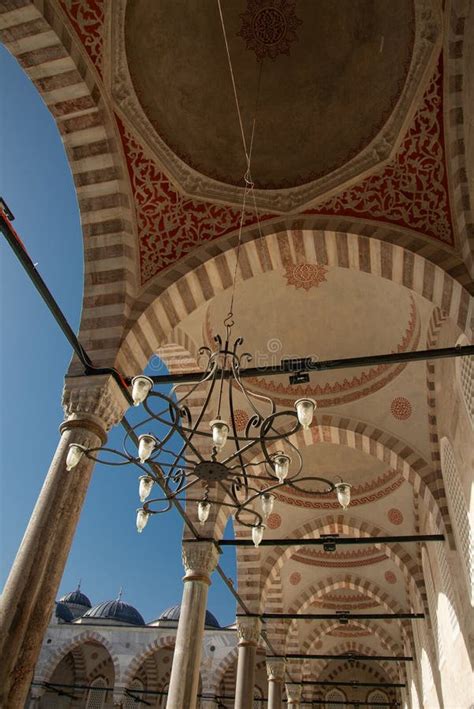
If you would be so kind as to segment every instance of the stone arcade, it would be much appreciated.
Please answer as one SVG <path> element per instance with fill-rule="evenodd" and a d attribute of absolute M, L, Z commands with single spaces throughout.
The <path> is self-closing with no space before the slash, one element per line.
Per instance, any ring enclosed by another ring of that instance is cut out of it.
<path fill-rule="evenodd" d="M 94 606 L 80 590 L 54 602 L 94 466 L 86 456 L 66 475 L 65 461 L 70 443 L 98 448 L 130 407 L 123 390 L 110 375 L 86 377 L 76 358 L 69 367 L 63 397 L 65 417 L 56 453 L 2 596 L 0 644 L 0 704 L 4 707 L 131 707 L 140 702 L 167 709 L 337 706 L 356 701 L 373 707 L 398 704 L 405 709 L 466 709 L 472 704 L 474 641 L 473 483 L 474 359 L 461 357 L 321 372 L 303 383 L 289 383 L 288 376 L 251 377 L 251 388 L 289 409 L 304 395 L 318 402 L 312 427 L 293 436 L 307 471 L 331 477 L 342 474 L 352 486 L 352 503 L 343 511 L 335 498 L 281 487 L 264 538 L 302 540 L 297 546 L 237 547 L 237 589 L 249 612 L 236 618 L 236 625 L 223 629 L 205 607 L 217 560 L 215 544 L 183 537 L 184 590 L 181 604 L 146 626 L 139 612 L 121 599 Z M 472 343 L 474 112 L 474 4 L 468 0 L 336 0 L 221 0 L 222 10 L 245 136 L 252 121 L 256 92 L 260 91 L 252 158 L 255 204 L 246 204 L 236 279 L 239 332 L 259 365 L 308 354 L 321 360 L 464 345 Z M 56 121 L 74 177 L 84 235 L 85 275 L 80 340 L 96 366 L 115 369 L 127 378 L 143 372 L 150 358 L 158 355 L 173 374 L 198 370 L 198 346 L 211 342 L 226 314 L 235 265 L 246 165 L 217 0 L 0 0 L 0 37 L 37 88 Z M 264 623 L 275 654 L 270 656 L 262 639 L 261 613 L 400 613 L 406 610 L 425 614 L 425 619 L 299 621 L 277 618 Z M 328 551 L 307 542 L 324 534 L 367 538 L 367 544 Z M 220 539 L 229 514 L 224 506 L 205 522 L 202 538 Z M 444 534 L 438 543 L 377 542 L 377 537 Z M 244 430 L 250 414 L 240 400 L 235 421 Z M 75 699 L 56 691 L 61 684 L 82 687 Z M 235 521 L 236 539 L 250 539 L 249 529 Z M 412 662 L 382 659 L 393 656 L 414 658 Z"/>

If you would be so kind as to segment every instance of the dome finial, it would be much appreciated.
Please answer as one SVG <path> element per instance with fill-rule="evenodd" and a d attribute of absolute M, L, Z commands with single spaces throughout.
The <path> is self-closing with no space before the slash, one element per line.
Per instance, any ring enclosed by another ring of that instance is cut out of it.
<path fill-rule="evenodd" d="M 121 601 L 123 593 L 123 587 L 121 586 L 119 590 L 118 596 L 116 600 L 119 601 Z"/>
<path fill-rule="evenodd" d="M 80 591 L 82 579 L 79 579 L 79 581 L 77 587 L 77 591 Z"/>

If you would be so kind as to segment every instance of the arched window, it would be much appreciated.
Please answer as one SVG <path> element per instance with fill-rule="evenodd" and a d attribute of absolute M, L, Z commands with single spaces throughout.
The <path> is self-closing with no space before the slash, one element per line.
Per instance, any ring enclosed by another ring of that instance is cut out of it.
<path fill-rule="evenodd" d="M 104 677 L 98 677 L 91 683 L 87 698 L 86 709 L 103 709 L 106 699 L 106 691 L 104 691 L 108 686 L 106 681 Z"/>
<path fill-rule="evenodd" d="M 464 357 L 456 358 L 457 371 L 458 379 L 464 403 L 472 426 L 474 427 L 474 356 L 466 356 Z M 465 336 L 462 334 L 457 343 L 460 345 L 466 345 L 470 343 Z"/>
<path fill-rule="evenodd" d="M 416 685 L 413 679 L 412 678 L 410 689 L 411 701 L 412 705 L 412 709 L 420 709 L 420 707 L 418 693 Z"/>
<path fill-rule="evenodd" d="M 438 656 L 438 663 L 440 667 L 445 662 L 445 653 L 440 620 L 438 612 L 438 604 L 432 577 L 427 550 L 423 547 L 422 552 L 422 563 L 423 575 L 426 587 L 428 604 L 433 631 L 433 634 L 436 639 L 437 652 Z"/>
<path fill-rule="evenodd" d="M 339 703 L 340 702 L 346 702 L 346 697 L 342 691 L 337 689 L 330 689 L 326 694 L 325 700 L 326 702 L 326 709 L 345 709 L 345 704 Z"/>
<path fill-rule="evenodd" d="M 448 439 L 444 437 L 441 442 L 441 458 L 443 477 L 447 494 L 449 510 L 453 524 L 458 549 L 466 574 L 471 602 L 474 603 L 474 565 L 471 523 L 469 519 L 468 510 L 458 472 L 452 447 Z"/>
<path fill-rule="evenodd" d="M 379 690 L 375 690 L 370 692 L 367 698 L 368 705 L 368 709 L 378 709 L 378 703 L 387 703 L 389 700 L 387 694 Z"/>
<path fill-rule="evenodd" d="M 140 679 L 136 678 L 130 683 L 130 685 L 128 688 L 131 694 L 132 695 L 134 694 L 134 691 L 137 691 L 136 697 L 142 698 L 142 694 L 144 687 L 143 683 Z M 127 695 L 126 696 L 125 701 L 123 705 L 124 709 L 135 709 L 139 705 L 133 696 Z"/>
<path fill-rule="evenodd" d="M 444 544 L 435 544 L 441 579 L 441 589 L 440 598 L 443 608 L 443 618 L 449 619 L 449 624 L 451 631 L 451 640 L 455 639 L 460 630 L 458 619 L 455 607 L 454 595 L 450 572 L 446 556 L 446 552 Z"/>
<path fill-rule="evenodd" d="M 430 659 L 424 647 L 423 646 L 421 653 L 421 673 L 422 677 L 423 699 L 426 704 L 427 700 L 434 683 L 432 668 Z"/>

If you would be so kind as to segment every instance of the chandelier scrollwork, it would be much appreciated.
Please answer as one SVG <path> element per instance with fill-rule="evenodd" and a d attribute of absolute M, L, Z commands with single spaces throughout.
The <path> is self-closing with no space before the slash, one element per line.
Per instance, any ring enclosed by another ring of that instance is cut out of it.
<path fill-rule="evenodd" d="M 146 417 L 130 429 L 125 436 L 122 451 L 109 448 L 89 449 L 74 444 L 70 446 L 67 463 L 68 469 L 74 467 L 83 455 L 110 465 L 134 465 L 140 470 L 139 495 L 142 505 L 137 511 L 137 528 L 140 533 L 152 515 L 164 513 L 170 509 L 174 500 L 197 504 L 197 518 L 202 525 L 207 522 L 213 504 L 230 507 L 235 519 L 252 530 L 252 537 L 256 546 L 261 542 L 267 520 L 273 509 L 276 496 L 273 492 L 284 486 L 299 492 L 326 495 L 336 492 L 342 506 L 346 507 L 350 500 L 350 484 L 334 483 L 323 477 L 303 474 L 303 460 L 300 452 L 291 439 L 302 428 L 310 428 L 317 403 L 307 398 L 299 399 L 292 410 L 278 410 L 271 398 L 248 389 L 242 381 L 241 368 L 253 359 L 248 352 L 238 353 L 244 341 L 239 337 L 231 341 L 232 322 L 227 317 L 225 342 L 219 335 L 215 337 L 216 348 L 202 347 L 199 355 L 206 360 L 202 378 L 197 383 L 175 385 L 169 395 L 155 389 L 153 379 L 143 374 L 132 379 L 132 397 L 135 405 L 143 407 Z M 235 399 L 240 399 L 250 414 L 244 431 L 237 430 Z M 150 498 L 156 485 L 164 494 Z M 154 427 L 165 432 L 161 435 L 149 430 Z M 112 454 L 113 458 L 103 459 L 103 453 Z"/>

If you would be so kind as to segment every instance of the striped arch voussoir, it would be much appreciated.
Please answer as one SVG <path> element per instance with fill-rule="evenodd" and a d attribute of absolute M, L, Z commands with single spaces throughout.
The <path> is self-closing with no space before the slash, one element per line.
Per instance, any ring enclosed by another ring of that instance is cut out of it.
<path fill-rule="evenodd" d="M 438 266 L 403 247 L 355 234 L 313 230 L 289 231 L 272 233 L 242 244 L 240 255 L 241 267 L 237 274 L 238 280 L 243 281 L 270 271 L 285 271 L 287 264 L 287 254 L 296 253 L 301 261 L 334 267 L 346 268 L 371 274 L 394 282 L 413 291 L 444 310 L 464 330 L 468 328 L 470 296 L 467 290 Z M 118 361 L 121 369 L 125 374 L 136 374 L 144 369 L 149 359 L 161 344 L 167 342 L 173 330 L 189 315 L 229 287 L 235 264 L 235 248 L 230 247 L 217 255 L 213 245 L 202 264 L 195 267 L 196 259 L 189 271 L 173 282 L 169 282 L 160 290 L 150 289 L 149 298 L 141 297 L 137 309 L 129 321 Z M 163 283 L 167 280 L 162 273 L 161 278 Z"/>
<path fill-rule="evenodd" d="M 141 653 L 133 658 L 123 673 L 123 686 L 128 687 L 144 662 L 152 655 L 160 650 L 167 649 L 174 649 L 176 639 L 176 635 L 168 635 L 159 638 L 148 644 Z"/>
<path fill-rule="evenodd" d="M 82 344 L 97 366 L 114 364 L 136 291 L 138 279 L 138 263 L 134 219 L 126 179 L 126 169 L 120 152 L 116 125 L 101 95 L 101 83 L 93 65 L 72 31 L 58 3 L 50 0 L 35 3 L 22 0 L 11 0 L 0 13 L 0 39 L 16 59 L 35 86 L 56 122 L 70 164 L 79 204 L 84 241 L 84 293 L 82 319 L 79 336 Z M 71 373 L 78 373 L 78 364 L 73 362 Z"/>
<path fill-rule="evenodd" d="M 70 639 L 61 645 L 49 659 L 47 663 L 35 677 L 36 681 L 48 682 L 58 664 L 65 656 L 76 648 L 88 642 L 101 645 L 108 653 L 113 664 L 115 676 L 115 683 L 120 682 L 121 676 L 121 671 L 118 657 L 112 644 L 102 635 L 96 631 L 88 630 Z"/>
<path fill-rule="evenodd" d="M 315 599 L 328 592 L 343 589 L 348 589 L 357 591 L 376 601 L 380 605 L 388 612 L 402 612 L 401 606 L 382 589 L 378 585 L 367 579 L 350 574 L 346 574 L 333 578 L 330 577 L 310 586 L 302 592 L 289 608 L 290 613 L 302 612 L 313 603 Z M 297 624 L 294 620 L 289 629 L 286 640 L 286 647 L 288 653 L 298 652 L 299 641 Z M 398 621 L 403 634 L 407 636 L 406 622 Z"/>
<path fill-rule="evenodd" d="M 327 533 L 332 534 L 336 533 L 364 537 L 370 537 L 373 543 L 376 543 L 376 537 L 388 535 L 386 531 L 367 522 L 354 517 L 342 514 L 338 515 L 329 515 L 315 519 L 292 531 L 289 536 L 296 539 L 301 538 L 303 547 L 305 539 L 312 538 Z M 402 572 L 405 578 L 419 598 L 421 606 L 425 595 L 422 571 L 417 563 L 399 543 L 389 545 L 379 545 Z M 262 598 L 264 605 L 268 595 L 268 589 L 274 577 L 293 552 L 293 548 L 277 548 L 272 550 L 262 565 Z"/>

